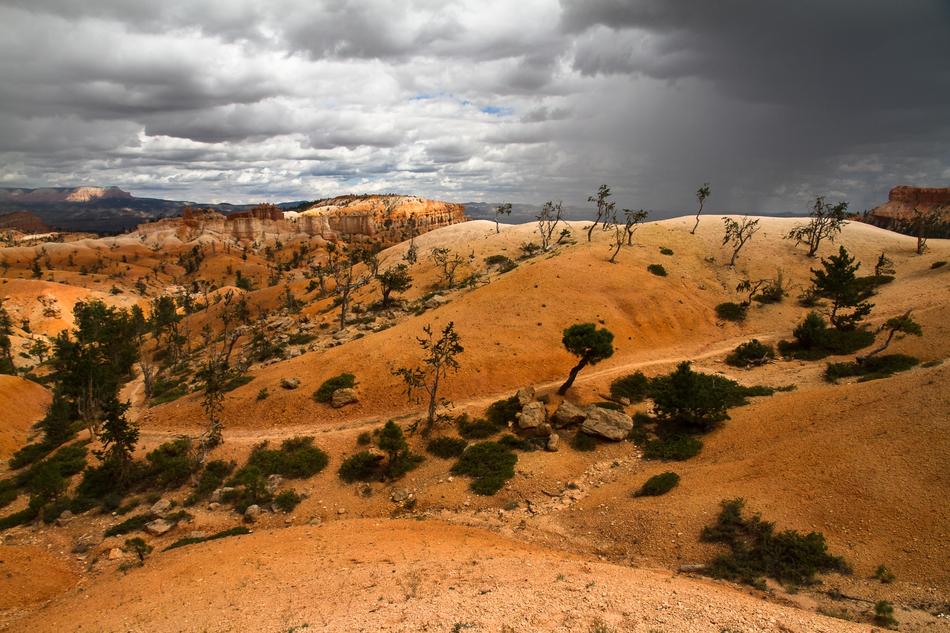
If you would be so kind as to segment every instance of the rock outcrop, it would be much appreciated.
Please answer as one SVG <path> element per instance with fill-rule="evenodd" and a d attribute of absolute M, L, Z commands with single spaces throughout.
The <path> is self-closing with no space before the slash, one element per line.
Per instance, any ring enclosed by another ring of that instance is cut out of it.
<path fill-rule="evenodd" d="M 230 237 L 237 240 L 259 240 L 268 237 L 287 237 L 297 234 L 320 237 L 327 241 L 344 240 L 350 242 L 374 242 L 385 246 L 395 244 L 427 231 L 464 221 L 464 207 L 459 204 L 425 199 L 413 196 L 373 195 L 369 196 L 344 196 L 315 202 L 300 211 L 283 211 L 272 205 L 262 205 L 249 211 L 225 215 L 209 209 L 186 208 L 180 218 L 171 218 L 140 225 L 136 232 L 145 236 L 171 230 L 182 240 L 192 240 L 206 234 Z"/>
<path fill-rule="evenodd" d="M 941 209 L 943 227 L 931 236 L 936 237 L 950 237 L 950 187 L 936 188 L 929 188 L 906 186 L 902 185 L 892 188 L 889 193 L 888 202 L 873 209 L 859 219 L 879 227 L 902 232 L 903 224 L 913 217 L 914 209 L 926 212 Z"/>

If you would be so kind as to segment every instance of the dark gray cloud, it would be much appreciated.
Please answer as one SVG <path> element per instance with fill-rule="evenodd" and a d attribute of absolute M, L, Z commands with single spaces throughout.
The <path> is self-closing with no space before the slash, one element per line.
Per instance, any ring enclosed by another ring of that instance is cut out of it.
<path fill-rule="evenodd" d="M 0 185 L 116 184 L 145 195 L 177 192 L 190 199 L 310 198 L 347 191 L 404 191 L 442 197 L 535 202 L 555 197 L 580 206 L 602 181 L 611 184 L 621 206 L 687 210 L 698 183 L 713 182 L 712 210 L 799 210 L 817 193 L 846 198 L 858 209 L 878 202 L 895 183 L 943 184 L 950 180 L 950 8 L 946 0 L 720 0 L 453 0 L 168 0 L 150 3 L 119 0 L 0 0 Z"/>

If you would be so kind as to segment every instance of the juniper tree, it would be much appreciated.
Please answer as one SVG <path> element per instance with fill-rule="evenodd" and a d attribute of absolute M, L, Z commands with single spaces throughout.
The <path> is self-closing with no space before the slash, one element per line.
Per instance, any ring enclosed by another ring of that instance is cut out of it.
<path fill-rule="evenodd" d="M 922 255 L 926 249 L 927 240 L 941 227 L 943 214 L 943 209 L 937 208 L 922 211 L 916 207 L 912 211 L 912 216 L 903 222 L 901 228 L 905 231 L 917 238 L 916 254 Z"/>
<path fill-rule="evenodd" d="M 837 235 L 846 223 L 848 203 L 843 201 L 835 205 L 825 202 L 824 196 L 818 196 L 813 206 L 809 222 L 794 228 L 786 235 L 786 239 L 793 239 L 797 245 L 803 243 L 808 245 L 808 257 L 814 257 L 822 241 L 826 239 L 833 243 Z"/>
<path fill-rule="evenodd" d="M 412 286 L 412 278 L 409 274 L 408 269 L 408 265 L 404 263 L 400 263 L 391 267 L 376 276 L 380 284 L 382 295 L 382 299 L 381 303 L 382 307 L 388 307 L 390 303 L 390 295 L 393 293 L 404 293 Z"/>
<path fill-rule="evenodd" d="M 696 233 L 705 201 L 711 194 L 709 183 L 707 182 L 696 191 L 696 197 L 699 203 L 698 211 L 697 212 L 694 226 L 691 231 L 691 235 Z"/>
<path fill-rule="evenodd" d="M 579 358 L 579 363 L 571 369 L 568 379 L 558 390 L 558 394 L 564 395 L 574 382 L 579 372 L 588 365 L 595 365 L 601 361 L 612 356 L 614 350 L 612 344 L 614 336 L 610 331 L 605 328 L 598 329 L 594 323 L 579 323 L 566 328 L 563 332 L 562 343 L 567 351 Z"/>
<path fill-rule="evenodd" d="M 406 387 L 407 399 L 417 400 L 416 394 L 421 391 L 428 397 L 428 403 L 426 423 L 426 432 L 430 431 L 435 421 L 437 404 L 446 402 L 438 397 L 441 381 L 447 377 L 450 371 L 457 372 L 460 367 L 456 357 L 464 351 L 453 322 L 449 322 L 442 331 L 441 336 L 435 340 L 430 324 L 423 328 L 424 336 L 416 339 L 424 354 L 421 366 L 411 367 L 403 367 L 393 371 L 394 375 L 401 377 Z"/>
<path fill-rule="evenodd" d="M 887 349 L 895 335 L 900 334 L 918 336 L 922 336 L 922 328 L 911 316 L 911 310 L 907 310 L 904 314 L 887 320 L 877 330 L 878 333 L 885 332 L 886 336 L 882 344 L 863 357 L 858 357 L 858 362 L 862 363 Z"/>
<path fill-rule="evenodd" d="M 877 278 L 884 275 L 892 275 L 895 273 L 894 262 L 886 256 L 885 252 L 882 251 L 875 265 L 874 274 Z"/>
<path fill-rule="evenodd" d="M 496 234 L 500 233 L 499 220 L 500 216 L 505 215 L 510 216 L 512 211 L 512 207 L 511 203 L 504 203 L 495 208 L 495 220 Z"/>
<path fill-rule="evenodd" d="M 838 254 L 821 260 L 822 269 L 812 269 L 812 283 L 817 293 L 831 301 L 829 320 L 837 330 L 851 330 L 869 314 L 873 305 L 863 300 L 863 290 L 854 273 L 861 267 L 842 245 Z"/>
<path fill-rule="evenodd" d="M 334 263 L 333 275 L 335 283 L 334 293 L 338 302 L 340 310 L 339 323 L 340 331 L 346 327 L 346 320 L 349 310 L 353 291 L 369 283 L 371 276 L 367 274 L 361 274 L 357 273 L 357 266 L 363 261 L 363 253 L 357 250 L 353 250 L 336 259 Z"/>
<path fill-rule="evenodd" d="M 126 419 L 126 412 L 129 407 L 129 403 L 122 403 L 114 396 L 103 404 L 103 418 L 100 436 L 103 448 L 95 454 L 109 467 L 112 473 L 122 482 L 129 476 L 132 464 L 132 457 L 139 435 L 138 427 Z"/>
<path fill-rule="evenodd" d="M 751 220 L 746 217 L 741 218 L 739 222 L 727 217 L 723 218 L 725 232 L 722 243 L 722 247 L 731 244 L 733 251 L 729 264 L 730 267 L 734 266 L 739 253 L 742 248 L 752 237 L 759 229 L 759 219 Z"/>
<path fill-rule="evenodd" d="M 455 286 L 455 278 L 458 268 L 467 261 L 460 255 L 445 247 L 434 247 L 430 252 L 430 258 L 438 267 L 441 273 L 443 283 L 446 288 L 450 289 Z M 474 259 L 474 254 L 469 259 L 470 261 Z"/>
<path fill-rule="evenodd" d="M 642 209 L 635 211 L 628 209 L 624 209 L 625 223 L 625 227 L 624 229 L 628 246 L 632 246 L 632 240 L 634 233 L 637 229 L 646 219 L 648 215 L 648 212 Z"/>
<path fill-rule="evenodd" d="M 3 305 L 2 297 L 0 299 L 0 374 L 7 374 L 16 375 L 16 369 L 13 362 L 12 347 L 10 336 L 13 332 L 12 327 L 13 323 L 11 318 Z"/>

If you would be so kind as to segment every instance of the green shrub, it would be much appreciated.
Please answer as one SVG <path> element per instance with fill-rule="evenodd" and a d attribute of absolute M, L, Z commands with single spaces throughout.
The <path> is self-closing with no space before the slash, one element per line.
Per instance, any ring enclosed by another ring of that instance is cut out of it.
<path fill-rule="evenodd" d="M 883 600 L 876 602 L 874 610 L 875 611 L 874 620 L 875 623 L 886 628 L 895 629 L 897 628 L 898 622 L 893 615 L 894 610 L 890 602 Z"/>
<path fill-rule="evenodd" d="M 668 274 L 665 268 L 660 264 L 651 264 L 647 266 L 647 270 L 652 274 L 658 276 L 664 277 Z"/>
<path fill-rule="evenodd" d="M 372 435 L 368 432 L 363 431 L 359 434 L 357 438 L 357 444 L 363 446 L 369 445 L 372 441 Z"/>
<path fill-rule="evenodd" d="M 883 584 L 888 584 L 894 581 L 896 577 L 883 563 L 876 568 L 875 572 L 872 577 L 877 580 L 879 580 Z"/>
<path fill-rule="evenodd" d="M 738 322 L 745 320 L 748 306 L 739 303 L 729 302 L 725 302 L 717 305 L 715 309 L 718 318 L 729 321 Z"/>
<path fill-rule="evenodd" d="M 243 514 L 252 504 L 262 506 L 269 503 L 274 499 L 267 487 L 267 475 L 256 465 L 248 464 L 243 467 L 228 481 L 228 485 L 234 489 L 224 493 L 222 500 L 233 505 L 238 512 Z"/>
<path fill-rule="evenodd" d="M 650 496 L 660 496 L 665 494 L 678 485 L 680 478 L 676 473 L 669 471 L 650 477 L 634 495 L 635 497 Z"/>
<path fill-rule="evenodd" d="M 663 255 L 667 256 L 671 256 L 674 255 L 674 251 L 671 249 L 667 247 L 661 247 L 663 246 L 659 247 L 659 252 Z"/>
<path fill-rule="evenodd" d="M 315 335 L 299 332 L 291 335 L 288 339 L 287 343 L 290 345 L 304 345 L 314 341 L 317 337 Z"/>
<path fill-rule="evenodd" d="M 10 528 L 28 523 L 37 518 L 41 507 L 41 503 L 33 503 L 32 500 L 30 504 L 22 510 L 4 517 L 0 519 L 0 532 Z"/>
<path fill-rule="evenodd" d="M 40 442 L 26 445 L 15 452 L 8 462 L 11 469 L 16 470 L 34 463 L 48 454 L 52 450 L 44 443 Z"/>
<path fill-rule="evenodd" d="M 770 281 L 751 298 L 755 301 L 762 304 L 770 304 L 779 303 L 783 300 L 787 293 L 784 287 L 781 275 L 778 278 Z"/>
<path fill-rule="evenodd" d="M 839 379 L 849 377 L 859 376 L 859 383 L 888 377 L 896 373 L 909 370 L 919 363 L 918 359 L 911 356 L 899 354 L 876 356 L 866 359 L 861 363 L 854 361 L 827 364 L 824 374 L 825 381 L 835 382 Z"/>
<path fill-rule="evenodd" d="M 543 449 L 546 445 L 548 439 L 540 437 L 522 438 L 509 433 L 502 436 L 497 442 L 512 450 L 519 450 L 523 452 L 531 452 Z"/>
<path fill-rule="evenodd" d="M 342 388 L 354 388 L 356 381 L 354 374 L 345 373 L 330 378 L 323 382 L 313 395 L 314 399 L 318 402 L 327 403 L 331 401 L 333 392 Z"/>
<path fill-rule="evenodd" d="M 268 398 L 270 394 L 268 389 L 265 387 L 260 389 L 256 397 L 256 401 L 262 401 Z"/>
<path fill-rule="evenodd" d="M 273 504 L 279 509 L 284 512 L 291 512 L 304 498 L 293 490 L 286 490 L 281 492 L 274 497 Z"/>
<path fill-rule="evenodd" d="M 214 460 L 207 463 L 199 478 L 198 482 L 194 490 L 186 502 L 190 505 L 195 503 L 200 500 L 208 497 L 213 491 L 222 486 L 225 480 L 233 471 L 236 465 L 233 461 Z"/>
<path fill-rule="evenodd" d="M 643 446 L 643 458 L 648 459 L 654 459 L 666 461 L 684 461 L 698 455 L 703 446 L 702 441 L 686 434 L 678 434 L 649 440 Z"/>
<path fill-rule="evenodd" d="M 381 455 L 372 453 L 368 451 L 361 451 L 345 459 L 341 464 L 338 471 L 339 478 L 348 483 L 352 483 L 356 481 L 380 481 L 383 477 L 383 470 L 382 463 L 385 458 Z"/>
<path fill-rule="evenodd" d="M 425 449 L 430 453 L 438 457 L 445 459 L 454 458 L 460 456 L 464 451 L 467 443 L 464 439 L 452 437 L 438 437 L 430 440 Z"/>
<path fill-rule="evenodd" d="M 729 365 L 737 367 L 749 367 L 762 365 L 767 363 L 774 359 L 775 353 L 771 345 L 761 343 L 758 339 L 753 339 L 738 346 L 726 357 L 725 362 Z"/>
<path fill-rule="evenodd" d="M 701 541 L 725 544 L 730 551 L 714 558 L 705 571 L 711 576 L 761 586 L 760 577 L 767 576 L 785 584 L 801 585 L 814 583 L 817 573 L 834 571 L 848 574 L 849 570 L 843 558 L 828 553 L 823 535 L 814 531 L 806 535 L 791 530 L 776 533 L 773 523 L 764 521 L 757 514 L 748 519 L 741 514 L 745 503 L 741 498 L 721 502 L 721 511 L 715 523 L 704 528 L 701 534 Z"/>
<path fill-rule="evenodd" d="M 193 454 L 191 440 L 187 438 L 180 438 L 170 442 L 164 443 L 146 455 L 147 466 L 144 476 L 151 485 L 164 489 L 180 487 L 188 482 L 199 465 Z"/>
<path fill-rule="evenodd" d="M 617 400 L 625 397 L 632 403 L 637 403 L 643 401 L 649 394 L 650 381 L 642 372 L 638 371 L 632 374 L 622 377 L 613 381 L 610 386 L 610 393 L 611 397 Z"/>
<path fill-rule="evenodd" d="M 125 534 L 132 532 L 144 530 L 145 525 L 159 518 L 156 514 L 149 512 L 141 515 L 137 515 L 126 520 L 107 529 L 104 534 L 107 537 Z"/>
<path fill-rule="evenodd" d="M 778 346 L 780 351 L 783 355 L 802 360 L 817 360 L 832 355 L 852 354 L 872 344 L 875 339 L 874 332 L 864 329 L 839 330 L 829 327 L 824 318 L 816 312 L 810 312 L 806 317 L 793 331 L 795 342 L 780 341 Z"/>
<path fill-rule="evenodd" d="M 474 478 L 470 485 L 470 489 L 477 494 L 489 496 L 494 494 L 504 486 L 505 482 L 514 477 L 514 467 L 517 462 L 517 456 L 510 450 L 498 442 L 484 442 L 468 446 L 452 469 L 452 473 L 469 476 Z"/>
<path fill-rule="evenodd" d="M 249 383 L 254 380 L 254 376 L 247 374 L 239 374 L 241 375 L 236 375 L 225 381 L 222 387 L 222 391 L 229 392 Z"/>
<path fill-rule="evenodd" d="M 13 502 L 19 496 L 19 491 L 14 480 L 10 479 L 0 480 L 0 508 L 3 508 Z"/>
<path fill-rule="evenodd" d="M 498 432 L 507 425 L 500 425 L 488 420 L 480 418 L 473 421 L 469 419 L 467 415 L 462 415 L 457 420 L 457 425 L 460 435 L 466 439 L 484 439 L 498 433 Z"/>
<path fill-rule="evenodd" d="M 583 452 L 588 452 L 596 450 L 598 443 L 596 438 L 581 431 L 577 431 L 572 439 L 571 445 L 573 449 Z"/>
<path fill-rule="evenodd" d="M 517 421 L 517 414 L 520 413 L 522 408 L 518 401 L 517 395 L 512 397 L 494 402 L 485 412 L 486 419 L 500 430 L 509 424 Z"/>
<path fill-rule="evenodd" d="M 165 551 L 185 546 L 199 543 L 233 536 L 250 534 L 251 530 L 245 527 L 241 526 L 221 531 L 206 537 L 189 537 L 178 540 L 165 548 Z"/>
<path fill-rule="evenodd" d="M 517 264 L 507 256 L 497 254 L 486 257 L 484 260 L 487 266 L 492 267 L 492 266 L 497 267 L 500 273 L 505 273 L 510 271 L 517 267 Z"/>
<path fill-rule="evenodd" d="M 255 447 L 248 460 L 247 466 L 252 466 L 258 468 L 264 476 L 276 474 L 289 478 L 300 479 L 312 477 L 324 469 L 329 461 L 328 455 L 318 447 L 313 446 L 313 436 L 291 438 L 283 441 L 280 449 L 269 449 L 266 442 Z"/>
<path fill-rule="evenodd" d="M 948 263 L 947 262 L 943 260 L 939 260 L 932 263 L 930 267 L 932 269 L 938 269 L 946 265 Z"/>

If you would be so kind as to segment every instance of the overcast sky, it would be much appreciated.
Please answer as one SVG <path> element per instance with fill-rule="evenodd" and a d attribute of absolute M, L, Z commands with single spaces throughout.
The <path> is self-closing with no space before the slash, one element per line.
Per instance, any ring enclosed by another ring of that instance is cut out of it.
<path fill-rule="evenodd" d="M 894 184 L 950 185 L 950 0 L 403 0 L 0 0 L 0 186 L 118 185 L 138 195 L 213 202 L 309 199 L 349 192 L 402 192 L 447 199 L 531 202 L 560 198 L 579 206 L 602 182 L 612 185 L 619 207 L 692 209 L 696 187 L 709 181 L 711 211 L 803 211 L 816 193 L 849 200 L 856 211 L 876 205 Z"/>

